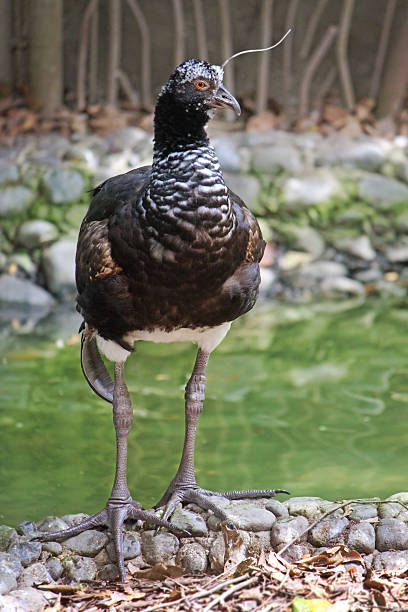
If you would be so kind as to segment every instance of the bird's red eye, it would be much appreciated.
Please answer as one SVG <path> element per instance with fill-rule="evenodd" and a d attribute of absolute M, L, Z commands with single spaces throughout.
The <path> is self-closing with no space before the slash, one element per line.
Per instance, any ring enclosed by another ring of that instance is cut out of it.
<path fill-rule="evenodd" d="M 202 80 L 197 80 L 195 83 L 196 88 L 202 90 L 207 88 L 209 84 Z"/>

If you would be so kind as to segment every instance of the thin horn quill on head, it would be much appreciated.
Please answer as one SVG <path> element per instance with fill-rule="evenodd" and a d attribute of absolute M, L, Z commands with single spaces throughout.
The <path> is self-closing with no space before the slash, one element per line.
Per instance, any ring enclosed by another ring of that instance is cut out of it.
<path fill-rule="evenodd" d="M 282 38 L 276 43 L 270 46 L 265 48 L 255 49 L 246 50 L 239 52 L 236 53 L 223 62 L 222 66 L 221 67 L 223 68 L 233 59 L 239 56 L 244 54 L 251 53 L 262 52 L 270 50 L 280 45 L 289 34 L 291 31 L 291 27 Z"/>

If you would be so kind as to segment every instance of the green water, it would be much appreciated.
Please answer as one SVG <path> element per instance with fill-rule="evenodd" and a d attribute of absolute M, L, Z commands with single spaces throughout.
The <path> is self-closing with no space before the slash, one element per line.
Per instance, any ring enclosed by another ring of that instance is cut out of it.
<path fill-rule="evenodd" d="M 408 488 L 408 310 L 405 303 L 365 302 L 291 306 L 261 306 L 233 326 L 231 332 L 210 359 L 205 408 L 199 424 L 196 454 L 197 480 L 202 486 L 216 490 L 256 487 L 288 489 L 294 495 L 319 495 L 330 499 L 391 494 Z M 0 522 L 14 525 L 25 519 L 37 520 L 46 515 L 97 511 L 104 505 L 112 483 L 114 463 L 114 439 L 110 405 L 92 395 L 81 375 L 78 357 L 79 345 L 57 347 L 55 341 L 27 334 L 4 342 L 1 352 L 0 407 Z M 178 465 L 183 436 L 183 387 L 194 360 L 194 345 L 139 343 L 137 351 L 127 362 L 126 375 L 136 415 L 129 441 L 129 485 L 134 497 L 149 507 L 161 496 Z"/>

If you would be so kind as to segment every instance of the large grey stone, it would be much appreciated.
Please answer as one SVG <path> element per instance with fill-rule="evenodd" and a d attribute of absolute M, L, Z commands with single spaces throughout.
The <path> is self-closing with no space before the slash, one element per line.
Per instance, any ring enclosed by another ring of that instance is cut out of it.
<path fill-rule="evenodd" d="M 236 501 L 231 503 L 227 510 L 228 518 L 240 529 L 247 531 L 263 531 L 271 529 L 271 528 L 276 521 L 275 515 L 267 510 L 263 507 L 258 507 L 254 502 L 246 500 Z"/>
<path fill-rule="evenodd" d="M 28 249 L 33 249 L 44 245 L 57 239 L 59 235 L 57 227 L 48 221 L 38 219 L 36 220 L 26 221 L 20 226 L 17 235 L 17 240 L 18 244 Z"/>
<path fill-rule="evenodd" d="M 38 529 L 35 523 L 31 521 L 23 521 L 17 525 L 17 530 L 19 534 L 26 535 L 34 536 L 38 534 Z"/>
<path fill-rule="evenodd" d="M 385 254 L 388 260 L 393 263 L 403 263 L 408 262 L 408 245 L 396 245 L 388 249 L 387 249 Z"/>
<path fill-rule="evenodd" d="M 350 515 L 350 519 L 353 520 L 364 521 L 371 518 L 376 518 L 378 513 L 376 504 L 366 504 L 352 504 L 352 511 Z"/>
<path fill-rule="evenodd" d="M 228 187 L 244 201 L 248 207 L 254 206 L 261 189 L 260 181 L 255 177 L 250 175 L 225 173 L 224 176 L 225 181 Z"/>
<path fill-rule="evenodd" d="M 282 198 L 286 205 L 291 208 L 301 208 L 329 201 L 332 197 L 336 196 L 340 197 L 344 196 L 343 189 L 339 181 L 328 171 L 321 171 L 312 175 L 301 177 L 290 177 L 283 182 Z"/>
<path fill-rule="evenodd" d="M 337 543 L 343 534 L 349 523 L 348 519 L 344 517 L 329 517 L 322 520 L 310 531 L 308 539 L 310 543 L 314 546 L 320 547 L 329 545 L 333 543 Z"/>
<path fill-rule="evenodd" d="M 19 559 L 23 566 L 26 567 L 39 559 L 42 549 L 42 544 L 39 542 L 16 542 L 10 545 L 8 552 Z"/>
<path fill-rule="evenodd" d="M 251 164 L 253 170 L 267 173 L 275 175 L 283 171 L 291 174 L 295 174 L 301 171 L 302 165 L 301 156 L 297 148 L 290 145 L 277 145 L 272 147 L 260 146 L 253 147 L 251 153 L 252 157 Z"/>
<path fill-rule="evenodd" d="M 0 184 L 10 181 L 17 181 L 19 177 L 19 173 L 18 166 L 12 163 L 5 160 L 0 159 Z"/>
<path fill-rule="evenodd" d="M 89 518 L 89 515 L 85 513 L 77 513 L 65 515 L 61 518 L 69 527 L 74 526 L 79 524 L 88 518 Z M 70 314 L 63 309 L 61 312 L 62 318 L 66 318 Z M 58 322 L 58 327 L 63 326 L 63 321 L 59 319 Z M 75 331 L 70 331 L 70 336 Z M 75 328 L 71 328 L 72 330 Z"/>
<path fill-rule="evenodd" d="M 177 563 L 183 567 L 187 573 L 204 573 L 207 567 L 207 554 L 204 548 L 199 543 L 193 542 L 187 542 L 180 547 L 176 559 Z"/>
<path fill-rule="evenodd" d="M 369 238 L 366 235 L 362 235 L 354 238 L 346 238 L 335 241 L 335 245 L 337 249 L 359 258 L 365 261 L 371 261 L 375 258 L 376 254 L 372 246 Z"/>
<path fill-rule="evenodd" d="M 12 572 L 17 579 L 23 570 L 23 566 L 18 558 L 8 553 L 0 552 L 0 572 L 4 570 L 8 570 Z"/>
<path fill-rule="evenodd" d="M 8 612 L 41 612 L 46 607 L 48 602 L 47 599 L 43 593 L 33 587 L 26 587 L 13 590 L 5 598 L 5 606 L 4 610 Z"/>
<path fill-rule="evenodd" d="M 176 536 L 170 533 L 161 532 L 156 535 L 154 531 L 147 531 L 142 534 L 142 552 L 144 557 L 148 563 L 153 565 L 160 562 L 165 563 L 169 561 L 177 552 L 179 548 L 179 542 Z"/>
<path fill-rule="evenodd" d="M 242 166 L 240 151 L 236 143 L 235 139 L 227 137 L 215 137 L 212 141 L 219 162 L 223 170 L 227 172 L 233 172 L 237 173 L 244 169 Z"/>
<path fill-rule="evenodd" d="M 286 236 L 290 243 L 291 248 L 295 248 L 310 253 L 315 257 L 320 257 L 324 251 L 325 245 L 323 238 L 320 235 L 313 227 L 306 225 L 301 226 L 292 224 L 294 225 L 287 225 L 280 228 L 280 232 Z"/>
<path fill-rule="evenodd" d="M 271 545 L 275 548 L 280 548 L 284 545 L 288 544 L 298 537 L 297 542 L 306 540 L 307 536 L 305 533 L 302 537 L 301 535 L 308 526 L 308 520 L 303 516 L 296 516 L 294 519 L 279 521 L 274 524 L 271 530 Z"/>
<path fill-rule="evenodd" d="M 365 293 L 364 286 L 359 281 L 345 277 L 336 277 L 332 278 L 327 278 L 321 283 L 320 288 L 321 293 L 328 297 L 353 296 L 363 296 Z"/>
<path fill-rule="evenodd" d="M 314 280 L 322 280 L 326 278 L 337 277 L 341 277 L 347 275 L 347 269 L 345 265 L 339 262 L 331 261 L 319 260 L 321 261 L 315 261 L 307 264 L 302 267 L 301 272 L 302 276 L 307 276 Z"/>
<path fill-rule="evenodd" d="M 55 243 L 44 252 L 43 257 L 43 262 L 47 286 L 50 291 L 59 297 L 65 297 L 75 293 L 76 289 L 75 278 L 75 264 L 76 242 L 69 239 L 62 239 Z"/>
<path fill-rule="evenodd" d="M 18 580 L 19 587 L 30 587 L 37 584 L 50 583 L 52 579 L 49 573 L 44 564 L 40 562 L 36 562 L 29 566 L 25 567 Z"/>
<path fill-rule="evenodd" d="M 9 547 L 17 538 L 17 534 L 16 530 L 12 527 L 5 525 L 0 525 L 0 551 L 6 551 Z"/>
<path fill-rule="evenodd" d="M 92 558 L 75 555 L 66 557 L 62 560 L 62 564 L 69 579 L 76 582 L 88 582 L 94 580 L 97 572 L 97 566 L 95 562 Z"/>
<path fill-rule="evenodd" d="M 7 593 L 17 587 L 17 580 L 15 574 L 8 568 L 2 568 L 0 564 L 0 595 Z M 0 603 L 1 605 L 1 600 Z"/>
<path fill-rule="evenodd" d="M 380 520 L 377 526 L 376 537 L 376 547 L 378 551 L 400 550 L 408 549 L 408 525 L 399 519 L 393 518 L 385 518 Z"/>
<path fill-rule="evenodd" d="M 372 569 L 376 571 L 398 572 L 399 573 L 407 571 L 408 567 L 408 550 L 404 550 L 400 551 L 396 551 L 382 552 L 373 556 Z"/>
<path fill-rule="evenodd" d="M 372 553 L 375 549 L 375 531 L 373 525 L 365 521 L 361 521 L 351 526 L 351 527 L 347 537 L 347 544 L 349 548 L 354 549 L 361 553 L 368 554 Z"/>
<path fill-rule="evenodd" d="M 63 567 L 59 559 L 53 557 L 49 559 L 48 559 L 45 564 L 47 570 L 54 581 L 58 580 L 62 575 L 63 571 Z"/>
<path fill-rule="evenodd" d="M 0 218 L 4 217 L 20 215 L 22 213 L 27 209 L 34 197 L 33 191 L 23 186 L 10 186 L 0 190 Z"/>
<path fill-rule="evenodd" d="M 37 523 L 37 529 L 41 532 L 51 533 L 61 531 L 67 528 L 68 526 L 66 522 L 59 518 L 54 516 L 48 516 L 43 519 Z"/>
<path fill-rule="evenodd" d="M 69 203 L 78 199 L 81 195 L 85 187 L 84 179 L 79 171 L 68 168 L 62 167 L 48 169 L 43 177 L 43 183 L 52 203 L 57 204 Z"/>
<path fill-rule="evenodd" d="M 408 201 L 408 187 L 404 184 L 394 179 L 377 174 L 373 174 L 363 177 L 358 183 L 358 192 L 361 197 L 380 209 L 388 209 L 397 203 Z"/>
<path fill-rule="evenodd" d="M 28 280 L 14 277 L 14 276 L 4 274 L 0 276 L 0 302 L 11 304 L 25 304 L 38 307 L 47 308 L 51 307 L 55 302 L 54 298 L 47 291 Z"/>
<path fill-rule="evenodd" d="M 345 147 L 337 147 L 329 151 L 321 153 L 316 160 L 317 165 L 345 165 L 359 168 L 370 171 L 377 171 L 381 166 L 385 160 L 385 153 L 380 145 L 372 142 L 359 142 Z"/>
<path fill-rule="evenodd" d="M 288 509 L 290 515 L 300 515 L 305 517 L 309 520 L 312 520 L 318 517 L 325 512 L 332 510 L 338 505 L 334 503 L 318 497 L 293 497 L 283 503 Z M 342 511 L 338 510 L 332 513 L 335 515 Z"/>
<path fill-rule="evenodd" d="M 48 542 L 44 542 L 42 545 L 43 550 L 52 554 L 53 555 L 59 555 L 62 551 L 62 544 L 59 542 L 52 541 Z"/>
<path fill-rule="evenodd" d="M 278 500 L 272 499 L 266 504 L 265 509 L 271 512 L 275 515 L 277 519 L 288 518 L 289 514 L 287 507 L 281 502 Z"/>
<path fill-rule="evenodd" d="M 191 535 L 196 536 L 204 536 L 208 534 L 207 526 L 203 518 L 198 514 L 185 509 L 179 507 L 175 511 L 172 516 L 171 521 L 172 524 L 181 530 L 188 531 Z"/>
<path fill-rule="evenodd" d="M 133 559 L 138 556 L 141 552 L 141 542 L 140 537 L 138 534 L 130 532 L 124 532 L 123 539 L 123 552 L 125 560 Z M 109 557 L 112 561 L 116 562 L 116 554 L 113 542 L 110 542 L 108 546 L 107 545 L 107 550 Z"/>
<path fill-rule="evenodd" d="M 84 531 L 77 535 L 67 539 L 64 541 L 64 545 L 68 548 L 81 555 L 89 557 L 93 557 L 105 546 L 108 541 L 108 538 L 106 534 L 100 531 L 89 529 L 91 530 Z"/>
<path fill-rule="evenodd" d="M 151 137 L 143 130 L 136 127 L 130 126 L 119 128 L 109 133 L 106 138 L 112 152 L 116 152 L 128 149 L 134 149 L 138 150 Z"/>

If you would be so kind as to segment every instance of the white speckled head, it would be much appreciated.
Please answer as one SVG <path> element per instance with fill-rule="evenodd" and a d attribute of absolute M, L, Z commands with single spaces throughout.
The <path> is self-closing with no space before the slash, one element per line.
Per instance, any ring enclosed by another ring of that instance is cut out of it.
<path fill-rule="evenodd" d="M 215 89 L 218 89 L 222 83 L 224 71 L 221 66 L 211 64 L 203 60 L 195 59 L 191 59 L 182 63 L 175 69 L 166 85 L 162 89 L 162 93 L 187 82 L 191 82 L 199 78 L 210 81 Z"/>

